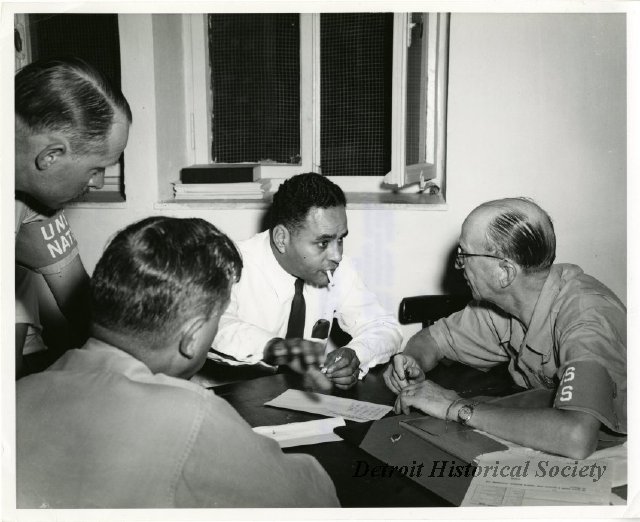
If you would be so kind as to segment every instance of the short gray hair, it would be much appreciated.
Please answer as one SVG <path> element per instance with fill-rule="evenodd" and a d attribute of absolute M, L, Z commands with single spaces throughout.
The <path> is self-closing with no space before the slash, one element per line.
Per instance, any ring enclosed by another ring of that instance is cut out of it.
<path fill-rule="evenodd" d="M 487 249 L 513 260 L 527 272 L 534 272 L 548 269 L 553 263 L 555 259 L 556 239 L 552 221 L 547 212 L 529 198 L 521 197 L 517 198 L 508 198 L 486 202 L 477 208 L 492 208 L 497 210 L 496 214 L 489 221 L 486 231 L 486 245 Z"/>
<path fill-rule="evenodd" d="M 117 114 L 121 112 L 130 124 L 133 119 L 129 105 L 121 91 L 117 88 L 99 71 L 80 58 L 68 58 L 36 61 L 22 68 L 15 76 L 15 115 L 31 133 L 47 131 L 59 131 L 68 136 L 74 154 L 102 151 Z"/>

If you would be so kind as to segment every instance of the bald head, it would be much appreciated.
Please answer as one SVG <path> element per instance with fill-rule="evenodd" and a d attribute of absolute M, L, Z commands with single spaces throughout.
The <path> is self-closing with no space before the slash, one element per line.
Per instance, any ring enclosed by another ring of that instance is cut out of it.
<path fill-rule="evenodd" d="M 548 214 L 533 201 L 523 198 L 507 198 L 490 201 L 482 204 L 472 211 L 465 221 L 465 226 L 470 226 L 477 230 L 483 230 L 485 247 L 488 251 L 513 260 L 527 272 L 535 272 L 549 269 L 555 258 L 555 235 L 552 222 Z"/>

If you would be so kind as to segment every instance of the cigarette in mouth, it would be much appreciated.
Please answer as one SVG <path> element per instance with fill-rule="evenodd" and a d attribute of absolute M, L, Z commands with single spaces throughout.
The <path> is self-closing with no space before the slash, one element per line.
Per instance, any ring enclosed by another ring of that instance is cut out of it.
<path fill-rule="evenodd" d="M 327 270 L 326 272 L 329 282 L 329 286 L 333 287 L 334 285 L 333 278 L 332 274 L 330 270 Z"/>

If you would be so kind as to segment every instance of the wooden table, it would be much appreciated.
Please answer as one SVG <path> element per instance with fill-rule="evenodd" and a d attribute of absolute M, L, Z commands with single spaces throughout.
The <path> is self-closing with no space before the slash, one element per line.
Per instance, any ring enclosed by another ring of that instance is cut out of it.
<path fill-rule="evenodd" d="M 354 472 L 359 461 L 364 461 L 372 467 L 383 463 L 362 450 L 354 444 L 341 441 L 290 448 L 284 452 L 306 453 L 315 457 L 326 470 L 334 482 L 342 507 L 419 507 L 450 506 L 451 504 L 434 493 L 399 474 L 383 477 L 354 477 Z M 264 403 L 274 398 L 290 388 L 315 390 L 301 376 L 291 373 L 278 373 L 273 375 L 225 384 L 214 388 L 215 393 L 229 402 L 252 427 L 313 420 L 323 417 L 313 414 L 264 406 Z M 428 375 L 430 379 L 446 387 L 454 389 L 464 396 L 487 395 L 502 395 L 517 391 L 503 366 L 486 373 L 458 364 L 447 365 L 441 364 Z M 344 391 L 333 388 L 333 395 L 382 404 L 393 405 L 396 396 L 384 385 L 381 367 L 374 369 L 352 389 Z M 363 425 L 347 421 L 347 425 L 356 427 Z"/>

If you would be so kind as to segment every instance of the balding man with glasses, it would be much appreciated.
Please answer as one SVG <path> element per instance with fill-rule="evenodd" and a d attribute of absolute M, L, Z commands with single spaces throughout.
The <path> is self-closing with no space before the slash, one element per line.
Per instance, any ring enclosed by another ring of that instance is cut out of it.
<path fill-rule="evenodd" d="M 383 374 L 387 386 L 398 394 L 394 411 L 408 413 L 412 407 L 438 418 L 458 422 L 525 446 L 577 459 L 584 459 L 593 452 L 602 433 L 625 434 L 627 429 L 626 400 L 626 308 L 607 287 L 572 264 L 555 264 L 555 235 L 551 220 L 547 213 L 532 201 L 524 198 L 508 198 L 485 203 L 473 210 L 463 223 L 454 267 L 461 269 L 474 298 L 465 309 L 439 321 L 413 336 L 402 353 L 395 356 Z M 483 370 L 508 361 L 509 372 L 516 384 L 529 389 L 548 389 L 548 401 L 526 408 L 502 406 L 475 402 L 425 379 L 425 373 L 432 369 L 445 357 Z"/>

